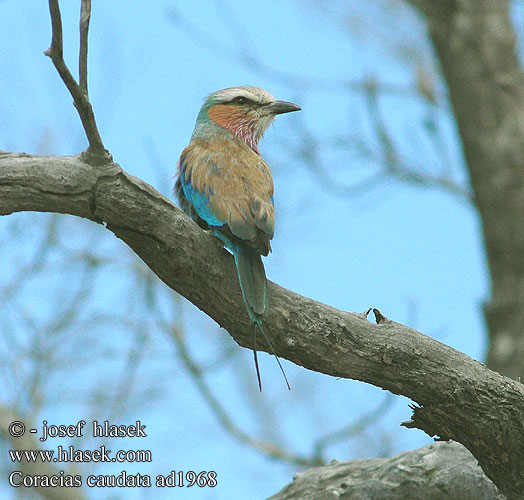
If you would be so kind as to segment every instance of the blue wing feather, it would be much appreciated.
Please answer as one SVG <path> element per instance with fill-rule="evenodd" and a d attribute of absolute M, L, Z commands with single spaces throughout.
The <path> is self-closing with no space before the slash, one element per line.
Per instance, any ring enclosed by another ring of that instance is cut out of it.
<path fill-rule="evenodd" d="M 195 190 L 192 185 L 187 183 L 182 180 L 181 183 L 184 194 L 193 206 L 200 218 L 204 220 L 209 226 L 222 226 L 227 221 L 218 219 L 209 207 L 209 200 L 210 196 Z"/>

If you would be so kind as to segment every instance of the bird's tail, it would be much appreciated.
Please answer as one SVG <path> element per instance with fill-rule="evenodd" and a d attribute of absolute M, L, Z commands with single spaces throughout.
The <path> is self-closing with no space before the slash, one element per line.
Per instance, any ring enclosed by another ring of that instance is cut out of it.
<path fill-rule="evenodd" d="M 248 249 L 245 249 L 234 254 L 241 289 L 245 304 L 250 317 L 253 322 L 259 321 L 265 312 L 268 304 L 267 287 L 267 283 L 264 266 L 260 255 Z"/>
<path fill-rule="evenodd" d="M 253 348 L 254 359 L 257 377 L 260 392 L 262 390 L 261 377 L 258 363 L 256 343 L 256 336 L 257 328 L 259 329 L 270 348 L 276 360 L 285 380 L 288 389 L 291 390 L 291 388 L 284 370 L 277 355 L 276 355 L 274 347 L 272 343 L 268 337 L 265 333 L 263 329 L 261 320 L 256 321 L 258 322 L 254 322 Z"/>
<path fill-rule="evenodd" d="M 247 249 L 243 249 L 242 251 L 234 253 L 240 286 L 247 311 L 254 326 L 253 349 L 255 365 L 258 383 L 260 391 L 262 390 L 261 379 L 257 355 L 256 336 L 258 328 L 275 357 L 284 377 L 288 389 L 290 389 L 289 382 L 272 343 L 264 331 L 262 325 L 262 318 L 267 308 L 268 302 L 267 283 L 264 266 L 260 255 Z"/>

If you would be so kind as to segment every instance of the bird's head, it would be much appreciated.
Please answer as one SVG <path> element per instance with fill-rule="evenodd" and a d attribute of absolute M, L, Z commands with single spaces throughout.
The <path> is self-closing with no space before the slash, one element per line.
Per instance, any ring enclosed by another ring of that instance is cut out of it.
<path fill-rule="evenodd" d="M 285 101 L 276 100 L 271 94 L 261 88 L 245 86 L 221 89 L 209 95 L 201 109 L 197 119 L 194 136 L 203 137 L 209 130 L 209 125 L 217 126 L 228 131 L 248 144 L 254 151 L 258 152 L 258 143 L 267 128 L 271 123 L 276 115 L 302 109 L 298 105 Z"/>

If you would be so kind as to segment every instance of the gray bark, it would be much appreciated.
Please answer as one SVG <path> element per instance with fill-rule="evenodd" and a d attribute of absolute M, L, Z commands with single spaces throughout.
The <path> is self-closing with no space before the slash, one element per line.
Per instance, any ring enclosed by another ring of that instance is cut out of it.
<path fill-rule="evenodd" d="M 473 454 L 485 473 L 508 498 L 524 498 L 524 387 L 442 344 L 408 328 L 385 319 L 377 310 L 377 326 L 369 322 L 363 314 L 347 313 L 299 296 L 270 282 L 270 306 L 264 330 L 273 338 L 277 354 L 307 368 L 335 376 L 358 379 L 406 396 L 416 402 L 412 420 L 404 425 L 460 442 Z M 507 0 L 408 0 L 424 13 L 447 82 L 482 223 L 492 281 L 492 298 L 484 310 L 491 338 L 488 365 L 516 379 L 524 373 L 524 225 L 521 218 L 524 211 L 524 81 L 518 60 Z M 112 164 L 99 137 L 93 136 L 94 119 L 91 108 L 80 114 L 91 145 L 89 155 L 65 158 L 0 153 L 0 215 L 26 210 L 73 214 L 103 224 L 133 249 L 166 284 L 186 297 L 224 327 L 241 346 L 252 347 L 251 325 L 243 307 L 232 258 L 175 207 L 151 187 Z M 382 493 L 389 498 L 498 498 L 493 486 L 479 471 L 465 451 L 455 445 L 434 445 L 429 448 L 406 453 L 384 461 L 358 461 L 305 472 L 277 498 L 367 498 L 379 498 Z M 60 71 L 61 38 L 55 40 L 58 17 L 54 15 L 53 46 L 49 53 Z M 61 72 L 65 82 L 75 96 L 76 88 Z M 85 100 L 79 93 L 74 102 Z M 318 495 L 306 496 L 313 488 Z M 261 338 L 259 347 L 268 350 Z"/>
<path fill-rule="evenodd" d="M 388 320 L 375 310 L 378 324 L 370 323 L 364 314 L 348 313 L 300 296 L 269 282 L 269 312 L 264 324 L 266 332 L 273 340 L 278 355 L 306 368 L 334 376 L 364 381 L 410 398 L 416 403 L 412 420 L 403 425 L 420 428 L 429 434 L 460 442 L 475 456 L 486 474 L 507 497 L 520 498 L 524 488 L 524 386 L 489 369 L 465 355 L 411 329 Z M 0 215 L 29 210 L 65 213 L 84 217 L 104 225 L 131 248 L 166 284 L 187 298 L 226 329 L 240 345 L 252 348 L 252 326 L 243 305 L 233 260 L 230 254 L 218 246 L 215 239 L 203 231 L 169 201 L 144 182 L 123 172 L 117 164 L 98 166 L 88 164 L 83 157 L 41 157 L 0 152 Z M 259 338 L 259 348 L 266 351 L 269 347 Z"/>
<path fill-rule="evenodd" d="M 431 444 L 418 450 L 409 451 L 387 459 L 372 459 L 335 462 L 328 466 L 313 468 L 295 475 L 294 480 L 281 491 L 268 500 L 381 500 L 418 500 L 422 499 L 445 500 L 452 498 L 459 500 L 502 500 L 504 497 L 498 493 L 494 484 L 485 476 L 474 457 L 460 444 L 453 442 Z"/>
<path fill-rule="evenodd" d="M 513 378 L 524 377 L 524 162 L 524 78 L 517 54 L 516 37 L 510 18 L 510 3 L 506 0 L 407 0 L 424 14 L 449 93 L 457 123 L 474 193 L 474 200 L 480 214 L 491 280 L 492 295 L 485 307 L 485 316 L 490 338 L 490 344 L 487 361 L 488 367 Z"/>
<path fill-rule="evenodd" d="M 491 281 L 491 296 L 484 309 L 490 340 L 487 363 L 490 368 L 518 380 L 524 376 L 524 187 L 524 79 L 517 52 L 515 33 L 510 20 L 510 2 L 506 0 L 407 0 L 423 14 L 440 63 L 457 123 L 474 194 L 474 201 L 480 215 Z M 339 480 L 351 485 L 333 495 L 335 482 L 328 481 L 315 490 L 319 495 L 307 497 L 308 488 L 315 488 L 315 478 L 334 471 L 329 468 L 316 470 L 292 484 L 275 498 L 335 498 L 389 498 L 485 498 L 494 498 L 489 487 L 479 490 L 477 497 L 469 476 L 450 475 L 440 492 L 415 473 L 406 483 L 395 482 L 395 473 L 385 461 L 376 474 L 367 475 L 365 482 L 348 482 L 349 473 Z M 516 485 L 509 489 L 497 483 L 508 496 L 524 499 L 524 485 Z M 489 467 L 475 451 L 468 446 L 489 476 L 495 479 L 497 465 L 495 461 Z M 414 452 L 416 466 L 423 468 L 427 457 L 418 456 L 419 450 Z M 447 412 L 439 403 L 433 409 L 432 419 Z M 468 487 L 461 491 L 453 487 L 461 484 L 460 478 L 468 478 Z M 522 465 L 514 464 L 514 476 L 524 476 Z M 460 453 L 448 456 L 454 468 L 460 460 Z M 352 471 L 361 471 L 358 463 L 347 465 Z M 508 459 L 501 448 L 500 464 Z M 411 478 L 420 486 L 411 491 Z M 469 404 L 468 399 L 459 398 L 458 404 Z M 478 428 L 473 431 L 481 439 L 482 429 Z M 432 429 L 442 436 L 443 427 L 439 425 L 439 430 Z M 395 483 L 395 487 L 388 491 L 389 481 Z M 430 425 L 424 429 L 431 435 Z M 503 423 L 499 432 L 505 434 Z M 494 419 L 492 426 L 501 424 Z"/>
<path fill-rule="evenodd" d="M 518 380 L 524 375 L 524 79 L 517 52 L 516 39 L 510 18 L 510 3 L 506 0 L 407 0 L 424 15 L 448 89 L 461 140 L 474 194 L 474 201 L 480 215 L 491 280 L 491 296 L 484 309 L 490 340 L 487 363 L 490 368 Z M 499 498 L 493 487 L 458 448 L 444 448 L 440 446 L 430 453 L 424 449 L 406 453 L 385 461 L 357 461 L 306 471 L 273 499 L 379 498 Z M 524 498 L 524 485 L 507 488 L 498 483 L 501 491 L 512 497 Z M 497 468 L 495 462 L 489 466 L 474 452 L 487 474 L 494 479 L 491 466 Z M 434 469 L 427 470 L 428 459 L 438 453 L 439 460 Z M 524 476 L 522 465 L 515 465 L 515 475 Z M 407 460 L 409 464 L 408 470 L 396 468 Z M 504 450 L 499 460 L 505 461 Z M 442 411 L 441 406 L 432 417 Z M 504 423 L 499 430 L 504 434 Z"/>

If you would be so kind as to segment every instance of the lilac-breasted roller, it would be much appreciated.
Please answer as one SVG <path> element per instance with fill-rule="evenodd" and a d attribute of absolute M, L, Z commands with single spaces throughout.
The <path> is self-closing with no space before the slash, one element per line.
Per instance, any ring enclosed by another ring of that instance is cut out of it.
<path fill-rule="evenodd" d="M 260 329 L 270 347 L 274 350 L 262 327 L 262 319 L 268 307 L 267 283 L 261 255 L 267 256 L 271 249 L 270 241 L 273 237 L 275 221 L 273 193 L 273 182 L 270 169 L 259 153 L 258 144 L 265 131 L 276 115 L 300 110 L 299 106 L 289 102 L 276 100 L 273 96 L 261 88 L 243 86 L 220 90 L 209 95 L 199 113 L 190 143 L 182 152 L 178 165 L 178 178 L 175 185 L 175 194 L 182 209 L 204 229 L 209 229 L 234 256 L 240 286 L 247 311 L 254 326 L 254 354 L 258 383 L 261 389 L 261 382 L 256 351 L 256 328 Z"/>

